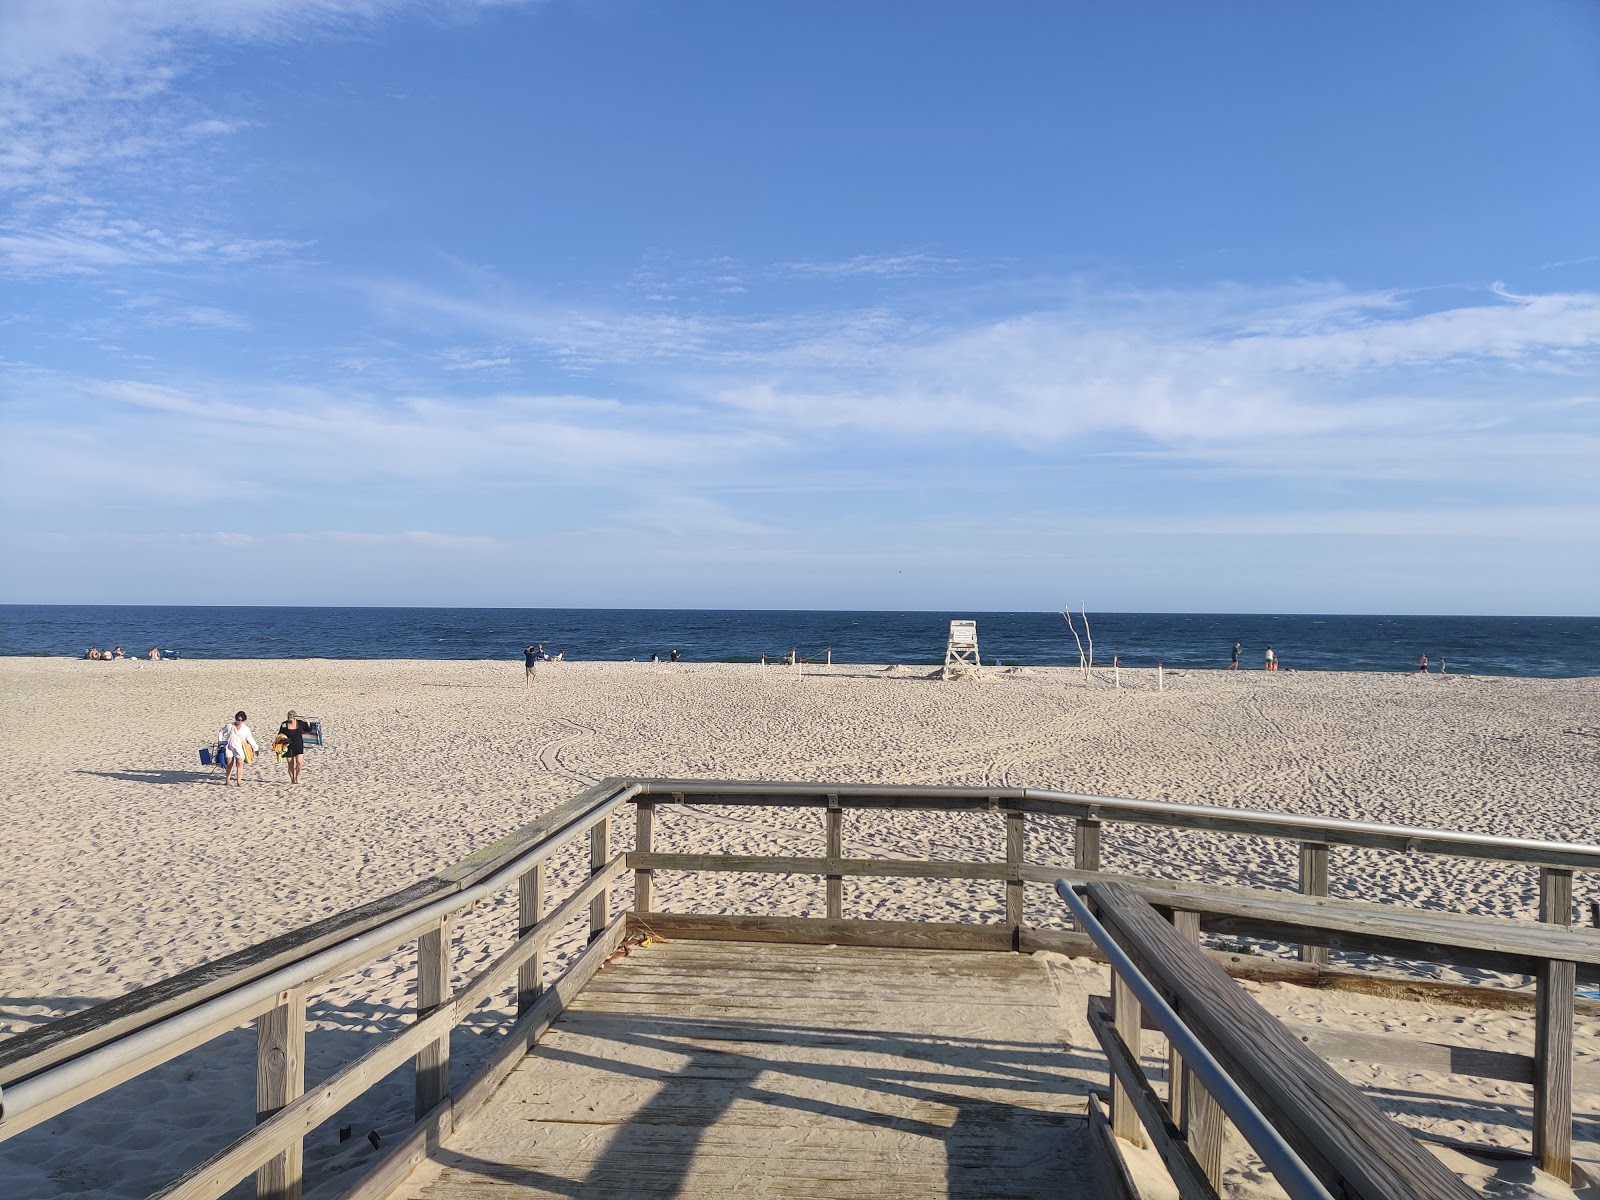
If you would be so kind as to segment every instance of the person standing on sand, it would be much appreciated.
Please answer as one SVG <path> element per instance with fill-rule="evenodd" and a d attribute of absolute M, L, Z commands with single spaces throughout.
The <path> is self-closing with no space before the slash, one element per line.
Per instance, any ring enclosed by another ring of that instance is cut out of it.
<path fill-rule="evenodd" d="M 1428 659 L 1425 653 L 1419 656 L 1417 667 L 1418 673 L 1428 673 Z"/>
<path fill-rule="evenodd" d="M 299 784 L 303 764 L 305 735 L 310 731 L 310 724 L 299 718 L 295 710 L 290 710 L 284 723 L 279 726 L 278 734 L 287 740 L 283 758 L 288 767 L 291 784 Z"/>
<path fill-rule="evenodd" d="M 247 723 L 247 714 L 242 710 L 237 712 L 232 723 L 225 727 L 225 733 L 227 756 L 223 784 L 227 785 L 231 774 L 236 777 L 237 783 L 242 787 L 242 768 L 244 764 L 245 748 L 247 744 L 252 754 L 259 753 L 259 747 Z"/>
<path fill-rule="evenodd" d="M 536 682 L 537 674 L 537 664 L 540 657 L 540 646 L 530 645 L 524 650 L 525 666 L 525 689 L 530 687 Z"/>
<path fill-rule="evenodd" d="M 1264 670 L 1269 671 L 1275 671 L 1277 667 L 1276 657 L 1273 648 L 1269 645 L 1265 651 L 1265 657 Z"/>
<path fill-rule="evenodd" d="M 1239 665 L 1239 660 L 1242 646 L 1239 642 L 1235 642 L 1232 648 L 1230 665 L 1229 670 L 1237 670 Z"/>

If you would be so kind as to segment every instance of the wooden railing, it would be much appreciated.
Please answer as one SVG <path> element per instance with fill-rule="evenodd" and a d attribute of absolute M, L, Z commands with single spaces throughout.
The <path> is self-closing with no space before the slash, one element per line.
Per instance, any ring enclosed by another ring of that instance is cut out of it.
<path fill-rule="evenodd" d="M 1600 869 L 1600 848 L 1033 789 L 939 788 L 681 780 L 605 781 L 456 866 L 408 888 L 0 1043 L 0 1141 L 246 1022 L 256 1020 L 258 1127 L 157 1195 L 215 1198 L 255 1171 L 258 1196 L 288 1199 L 299 1195 L 303 1136 L 409 1059 L 416 1063 L 416 1125 L 345 1195 L 380 1196 L 488 1095 L 628 932 L 628 921 L 612 914 L 611 887 L 628 871 L 633 872 L 633 924 L 683 936 L 1103 954 L 1088 936 L 1028 925 L 1026 885 L 1051 885 L 1064 864 L 1028 861 L 1028 822 L 1036 817 L 1068 818 L 1074 823 L 1073 870 L 1100 871 L 1104 826 L 1121 822 L 1285 839 L 1300 843 L 1300 887 L 1311 896 L 1326 896 L 1334 847 L 1349 846 L 1525 865 L 1539 869 L 1543 920 L 1565 926 L 1571 919 L 1573 872 Z M 419 1005 L 414 1022 L 308 1092 L 303 1090 L 306 999 L 320 984 L 415 943 Z M 657 811 L 662 805 L 816 808 L 822 818 L 816 857 L 659 852 L 655 845 Z M 846 813 L 962 812 L 1003 823 L 1004 861 L 972 862 L 849 856 L 845 836 Z M 729 871 L 820 876 L 824 882 L 824 917 L 661 912 L 656 874 L 665 871 Z M 1004 890 L 1004 922 L 999 924 L 846 919 L 843 880 L 885 876 L 992 881 Z M 448 956 L 451 926 L 464 911 L 516 886 L 517 935 L 509 950 L 453 991 Z M 489 1059 L 460 1087 L 450 1082 L 449 1033 L 465 1016 L 515 982 L 518 1015 Z M 582 836 L 589 838 L 589 875 L 551 908 L 545 869 L 551 855 Z M 546 986 L 544 956 L 552 937 L 587 910 L 591 943 L 558 980 Z M 1325 962 L 1328 937 L 1297 933 L 1305 964 L 1262 960 L 1229 969 L 1332 974 Z M 630 803 L 635 809 L 634 850 L 619 854 L 611 849 L 612 817 Z"/>
<path fill-rule="evenodd" d="M 1573 980 L 1600 978 L 1600 934 L 1495 919 L 1409 910 L 1349 901 L 1291 901 L 1252 889 L 1191 887 L 1076 873 L 1057 882 L 1057 891 L 1112 964 L 1111 1006 L 1093 998 L 1088 1015 L 1111 1069 L 1111 1113 L 1105 1129 L 1112 1137 L 1157 1148 L 1184 1200 L 1214 1200 L 1223 1173 L 1223 1110 L 1296 1197 L 1308 1171 L 1333 1194 L 1375 1200 L 1401 1195 L 1436 1200 L 1475 1194 L 1329 1066 L 1323 1055 L 1394 1063 L 1393 1038 L 1318 1032 L 1273 1018 L 1198 949 L 1201 929 L 1219 927 L 1271 936 L 1287 928 L 1350 947 L 1434 961 L 1535 973 L 1539 983 L 1534 1057 L 1480 1052 L 1450 1057 L 1451 1048 L 1407 1041 L 1399 1063 L 1534 1085 L 1533 1155 L 1540 1168 L 1571 1183 Z M 1154 1026 L 1168 1037 L 1167 1095 L 1163 1101 L 1140 1064 L 1140 1032 Z M 1294 1152 L 1275 1164 L 1271 1154 L 1286 1145 Z"/>
<path fill-rule="evenodd" d="M 374 1165 L 349 1196 L 380 1196 L 468 1113 L 481 1104 L 624 937 L 625 922 L 611 913 L 610 888 L 625 874 L 625 856 L 609 852 L 611 816 L 638 793 L 639 787 L 620 781 L 599 786 L 441 874 L 371 903 L 0 1044 L 0 1140 L 6 1139 L 251 1020 L 257 1024 L 257 1128 L 156 1194 L 172 1200 L 212 1200 L 255 1172 L 257 1196 L 291 1200 L 301 1194 L 303 1136 L 411 1059 L 415 1062 L 415 1127 Z M 376 961 L 408 943 L 415 943 L 418 995 L 415 1022 L 371 1049 L 308 1092 L 303 1089 L 307 994 L 333 978 Z M 452 991 L 449 951 L 452 925 L 462 913 L 515 885 L 519 931 L 512 945 L 458 989 Z M 474 1009 L 515 985 L 518 1015 L 493 1053 L 459 1089 L 450 1085 L 450 1033 Z M 551 855 L 584 835 L 589 840 L 590 870 L 583 882 L 547 911 L 546 865 Z M 544 951 L 556 933 L 587 915 L 590 943 L 549 986 L 544 980 Z"/>

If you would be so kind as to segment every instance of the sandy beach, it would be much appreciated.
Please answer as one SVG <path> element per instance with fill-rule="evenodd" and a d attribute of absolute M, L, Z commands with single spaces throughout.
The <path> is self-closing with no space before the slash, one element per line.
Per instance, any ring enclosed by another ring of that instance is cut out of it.
<path fill-rule="evenodd" d="M 554 663 L 526 690 L 520 662 L 177 661 L 153 664 L 3 659 L 6 838 L 0 850 L 0 1036 L 18 1032 L 428 875 L 602 777 L 627 775 L 1041 787 L 1600 843 L 1600 681 L 1280 672 L 1168 672 L 1161 692 L 1151 672 L 1122 671 L 1122 689 L 1066 669 L 1005 668 L 974 684 L 939 684 L 923 668 L 842 666 L 795 672 L 746 665 Z M 210 1110 L 249 1118 L 250 1034 L 238 1032 L 241 1067 L 194 1054 L 0 1148 L 26 1196 L 139 1195 L 161 1181 L 163 1167 L 219 1145 L 204 1113 L 187 1124 L 192 1143 L 156 1154 L 145 1117 L 165 1098 L 190 1112 L 198 1084 L 177 1085 L 177 1069 L 196 1071 Z M 1504 916 L 1535 914 L 1536 872 L 1454 860 L 1340 850 L 1333 858 L 1333 894 Z M 1296 869 L 1291 845 L 1118 827 L 1105 840 L 1107 870 L 1283 887 Z M 1400 1072 L 1390 1081 L 1362 1065 L 1361 1081 L 1409 1095 L 1431 1086 L 1456 1096 L 1446 1114 L 1407 1099 L 1405 1119 L 1511 1145 L 1526 1141 L 1526 1088 Z M 394 1026 L 414 984 L 403 969 L 378 967 L 333 984 L 314 1007 L 313 1078 L 349 1047 L 338 1040 Z M 196 752 L 239 707 L 265 746 L 289 708 L 324 720 L 328 745 L 310 751 L 299 787 L 269 753 L 247 770 L 243 787 L 224 788 Z M 846 852 L 1000 858 L 998 822 L 899 815 L 849 820 Z M 847 884 L 846 916 L 986 920 L 1002 911 L 998 886 L 889 880 Z M 811 813 L 664 818 L 659 845 L 817 854 L 822 830 Z M 800 915 L 821 908 L 807 888 L 728 876 L 658 879 L 660 907 L 720 906 Z M 1502 1048 L 1532 1037 L 1522 1017 L 1447 1009 L 1414 1018 L 1449 1024 L 1454 1037 Z M 1279 989 L 1298 1019 L 1374 1027 L 1343 999 Z M 1030 830 L 1029 858 L 1070 862 L 1071 830 L 1040 822 Z M 307 1144 L 313 1170 L 354 1164 L 371 1150 Z M 83 1157 L 86 1145 L 120 1147 L 123 1164 L 101 1179 Z M 456 951 L 463 966 L 493 954 L 464 921 Z M 1578 1058 L 1600 1061 L 1600 1022 L 1579 1021 Z M 405 1090 L 398 1084 L 361 1118 L 380 1129 Z M 1580 1139 L 1599 1140 L 1593 1094 L 1579 1097 Z M 1051 897 L 1042 888 L 1029 894 L 1029 920 L 1054 921 Z M 1600 880 L 1578 878 L 1579 913 L 1600 896 Z"/>

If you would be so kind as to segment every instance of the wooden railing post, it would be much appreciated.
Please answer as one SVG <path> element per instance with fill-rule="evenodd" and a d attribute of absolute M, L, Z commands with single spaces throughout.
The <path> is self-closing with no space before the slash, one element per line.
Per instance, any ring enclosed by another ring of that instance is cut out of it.
<path fill-rule="evenodd" d="M 1075 821 L 1074 865 L 1078 871 L 1099 871 L 1101 858 L 1101 821 L 1095 818 L 1080 818 Z"/>
<path fill-rule="evenodd" d="M 434 927 L 421 935 L 417 941 L 418 999 L 418 1019 L 425 1018 L 451 998 L 451 955 L 450 939 L 453 920 L 448 916 L 440 919 Z M 445 1098 L 449 1090 L 450 1037 L 448 1032 L 420 1051 L 415 1057 L 415 1116 L 419 1120 Z"/>
<path fill-rule="evenodd" d="M 1566 926 L 1571 924 L 1573 900 L 1573 870 L 1541 867 L 1540 876 L 1540 922 Z"/>
<path fill-rule="evenodd" d="M 1325 897 L 1329 895 L 1329 871 L 1330 847 L 1327 843 L 1301 842 L 1299 848 L 1299 888 L 1303 895 Z M 1302 944 L 1299 950 L 1300 961 L 1326 966 L 1328 960 L 1328 947 Z"/>
<path fill-rule="evenodd" d="M 1533 1099 L 1533 1152 L 1538 1167 L 1568 1184 L 1572 1180 L 1571 1151 L 1573 1034 L 1575 1007 L 1576 966 L 1573 962 L 1546 960 L 1540 963 L 1537 980 Z M 1542 867 L 1540 874 L 1540 921 L 1565 927 L 1571 922 L 1573 871 Z"/>
<path fill-rule="evenodd" d="M 536 925 L 543 915 L 545 887 L 545 860 L 541 859 L 519 877 L 519 937 L 524 936 Z M 541 946 L 518 969 L 517 992 L 519 1016 L 527 1012 L 544 989 L 544 950 Z"/>
<path fill-rule="evenodd" d="M 843 815 L 838 796 L 830 793 L 827 797 L 825 858 L 843 858 Z M 826 916 L 830 919 L 842 919 L 843 876 L 830 874 L 825 879 L 826 903 Z"/>
<path fill-rule="evenodd" d="M 591 827 L 589 836 L 590 844 L 590 875 L 600 873 L 610 857 L 610 817 L 608 816 Z M 610 889 L 608 885 L 590 902 L 590 930 L 589 941 L 593 941 L 603 934 L 610 920 Z"/>
<path fill-rule="evenodd" d="M 1113 971 L 1111 976 L 1113 1016 L 1113 1025 L 1126 1046 L 1135 1064 L 1139 1062 L 1142 1019 L 1142 1007 L 1131 989 L 1120 975 Z M 1112 1132 L 1139 1147 L 1144 1145 L 1138 1112 L 1120 1081 L 1113 1072 L 1110 1083 L 1112 1102 Z"/>
<path fill-rule="evenodd" d="M 655 803 L 648 801 L 637 801 L 636 807 L 635 851 L 647 854 L 653 850 L 653 836 L 655 812 Z M 653 871 L 646 869 L 639 869 L 634 871 L 634 911 L 644 913 L 652 910 Z"/>
<path fill-rule="evenodd" d="M 305 1058 L 305 992 L 297 988 L 280 993 L 278 1005 L 256 1019 L 258 1054 L 256 1083 L 257 1125 L 303 1094 Z M 259 1200 L 300 1200 L 303 1169 L 303 1139 L 297 1138 L 280 1154 L 256 1171 L 256 1194 Z"/>
<path fill-rule="evenodd" d="M 1191 1152 L 1213 1188 L 1221 1189 L 1224 1116 L 1220 1106 L 1189 1069 L 1169 1043 L 1168 1059 L 1169 1109 L 1173 1119 L 1183 1130 Z M 1174 909 L 1170 917 L 1175 930 L 1193 945 L 1200 946 L 1200 922 L 1198 912 Z"/>
<path fill-rule="evenodd" d="M 1006 812 L 1006 863 L 1015 873 L 1015 877 L 1008 877 L 1005 887 L 1006 923 L 1014 927 L 1025 924 L 1025 892 L 1020 870 L 1025 860 L 1026 838 L 1025 812 L 1017 811 Z"/>

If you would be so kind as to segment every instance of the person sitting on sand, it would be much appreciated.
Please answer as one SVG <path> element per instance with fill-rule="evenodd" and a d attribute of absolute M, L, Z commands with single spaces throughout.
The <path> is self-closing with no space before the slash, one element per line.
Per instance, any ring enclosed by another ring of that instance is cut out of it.
<path fill-rule="evenodd" d="M 90 647 L 83 656 L 85 660 L 98 660 L 100 656 L 99 648 L 94 647 Z"/>
<path fill-rule="evenodd" d="M 153 662 L 161 660 L 161 653 L 158 647 L 152 647 L 148 655 L 148 659 Z"/>
<path fill-rule="evenodd" d="M 238 785 L 242 786 L 242 767 L 244 763 L 245 748 L 247 744 L 252 754 L 259 753 L 259 747 L 247 723 L 247 714 L 242 710 L 237 712 L 231 724 L 224 727 L 227 754 L 226 758 L 223 783 L 226 787 L 231 775 L 235 777 Z"/>
<path fill-rule="evenodd" d="M 112 653 L 111 658 L 120 660 L 127 657 L 122 647 L 117 645 Z"/>

